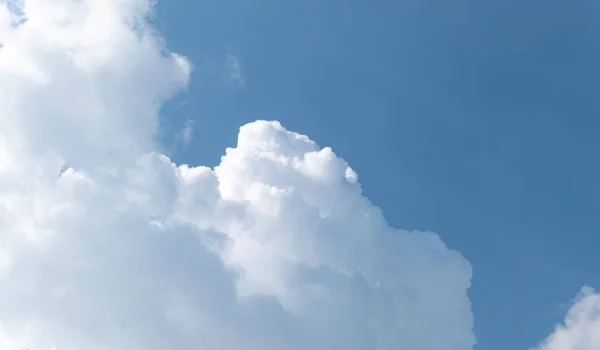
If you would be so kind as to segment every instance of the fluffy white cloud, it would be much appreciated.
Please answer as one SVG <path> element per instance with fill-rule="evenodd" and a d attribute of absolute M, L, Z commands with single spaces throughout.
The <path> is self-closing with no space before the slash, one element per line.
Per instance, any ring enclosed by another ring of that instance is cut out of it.
<path fill-rule="evenodd" d="M 584 287 L 569 310 L 565 319 L 564 324 L 558 325 L 554 331 L 536 350 L 595 350 L 600 349 L 600 295 L 592 289 L 588 287 Z"/>
<path fill-rule="evenodd" d="M 276 122 L 259 121 L 241 127 L 236 148 L 228 149 L 216 169 L 175 164 L 166 156 L 153 152 L 160 103 L 186 84 L 191 67 L 183 57 L 170 53 L 145 20 L 152 10 L 148 0 L 29 0 L 0 4 L 0 255 L 0 349 L 5 350 L 115 350 L 212 349 L 217 350 L 280 349 L 380 349 L 469 350 L 474 342 L 468 290 L 472 268 L 459 253 L 449 250 L 434 233 L 399 231 L 388 226 L 379 210 L 362 196 L 355 172 L 329 148 L 321 148 L 305 136 L 288 131 Z"/>

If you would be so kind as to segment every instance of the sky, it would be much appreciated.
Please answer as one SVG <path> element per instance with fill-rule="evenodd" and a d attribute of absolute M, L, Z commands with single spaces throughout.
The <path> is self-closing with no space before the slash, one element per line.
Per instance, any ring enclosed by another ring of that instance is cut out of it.
<path fill-rule="evenodd" d="M 598 76 L 600 5 L 590 1 L 507 1 L 482 4 L 471 1 L 309 1 L 287 3 L 270 0 L 243 1 L 139 0 L 27 0 L 0 2 L 0 349 L 14 350 L 214 349 L 219 350 L 266 349 L 594 350 L 600 347 L 600 305 L 597 245 L 600 167 L 595 162 L 600 146 L 595 136 L 600 124 L 594 93 Z"/>

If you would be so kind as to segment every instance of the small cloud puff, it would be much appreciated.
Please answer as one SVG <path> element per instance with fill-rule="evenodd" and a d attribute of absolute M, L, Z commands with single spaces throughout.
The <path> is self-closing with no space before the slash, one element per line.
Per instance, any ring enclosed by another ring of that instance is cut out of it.
<path fill-rule="evenodd" d="M 246 84 L 246 80 L 243 74 L 240 59 L 236 55 L 229 53 L 226 58 L 226 62 L 228 78 L 229 82 L 235 86 L 243 86 Z"/>
<path fill-rule="evenodd" d="M 183 128 L 176 134 L 177 139 L 179 140 L 184 147 L 187 147 L 191 142 L 193 138 L 194 128 L 193 129 L 194 124 L 193 120 L 187 119 L 184 124 Z"/>

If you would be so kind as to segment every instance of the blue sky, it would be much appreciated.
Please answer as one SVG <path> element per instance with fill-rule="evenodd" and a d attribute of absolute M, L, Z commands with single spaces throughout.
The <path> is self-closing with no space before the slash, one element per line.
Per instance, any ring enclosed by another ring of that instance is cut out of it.
<path fill-rule="evenodd" d="M 473 306 L 478 350 L 525 349 L 543 339 L 564 316 L 568 303 L 583 284 L 600 286 L 598 249 L 600 172 L 597 159 L 600 149 L 598 138 L 600 106 L 596 96 L 600 76 L 599 5 L 593 1 L 513 0 L 480 3 L 473 1 L 320 1 L 284 2 L 272 0 L 238 1 L 173 0 L 159 2 L 155 22 L 173 51 L 185 54 L 196 67 L 188 91 L 163 109 L 166 125 L 162 136 L 169 145 L 169 135 L 193 119 L 194 136 L 189 145 L 172 151 L 175 160 L 195 164 L 217 164 L 225 145 L 234 145 L 239 126 L 255 119 L 277 119 L 292 130 L 306 134 L 323 146 L 328 144 L 356 170 L 367 197 L 382 209 L 393 227 L 433 230 L 451 247 L 461 251 L 473 266 L 474 275 L 469 293 Z M 237 58 L 243 85 L 231 79 L 231 56 Z"/>

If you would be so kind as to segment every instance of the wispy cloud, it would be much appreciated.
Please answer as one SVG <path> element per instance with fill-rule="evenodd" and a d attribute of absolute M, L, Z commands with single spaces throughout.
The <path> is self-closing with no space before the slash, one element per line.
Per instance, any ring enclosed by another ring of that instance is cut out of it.
<path fill-rule="evenodd" d="M 235 55 L 231 53 L 226 56 L 226 62 L 228 78 L 230 83 L 236 86 L 244 86 L 246 83 L 245 77 L 244 77 L 240 61 L 240 59 Z"/>
<path fill-rule="evenodd" d="M 181 143 L 185 148 L 189 145 L 193 138 L 193 131 L 194 121 L 189 119 L 187 119 L 184 124 L 183 128 L 177 133 L 176 137 Z"/>

